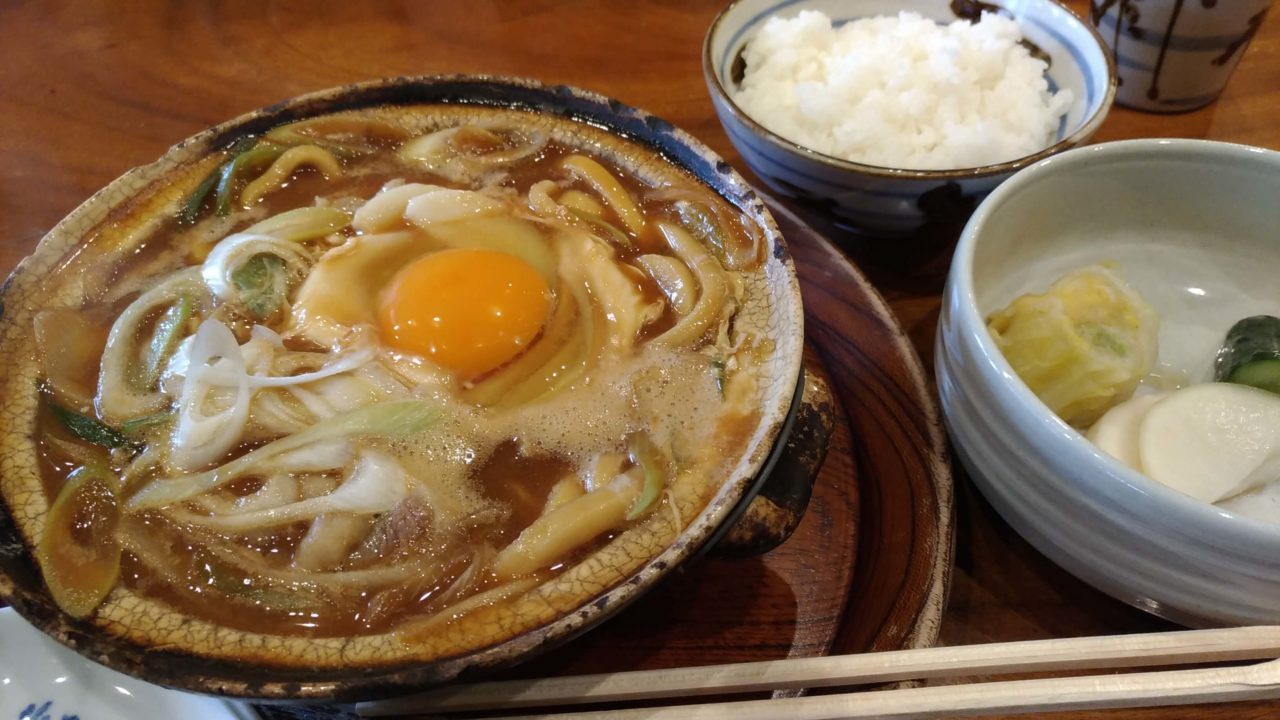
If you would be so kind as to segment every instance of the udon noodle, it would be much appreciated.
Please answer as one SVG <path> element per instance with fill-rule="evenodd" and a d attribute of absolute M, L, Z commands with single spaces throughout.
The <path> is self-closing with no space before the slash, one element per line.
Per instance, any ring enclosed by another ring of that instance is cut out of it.
<path fill-rule="evenodd" d="M 623 549 L 619 579 L 669 543 L 717 490 L 755 422 L 753 370 L 771 350 L 770 341 L 735 326 L 748 274 L 761 263 L 762 241 L 734 207 L 650 154 L 626 163 L 592 132 L 510 110 L 413 116 L 364 111 L 308 119 L 248 138 L 196 164 L 173 184 L 182 201 L 144 198 L 128 211 L 138 217 L 165 210 L 114 239 L 110 228 L 65 263 L 61 274 L 81 276 L 74 305 L 39 308 L 33 315 L 41 359 L 42 406 L 37 436 L 48 508 L 35 541 L 43 577 L 61 607 L 72 616 L 120 623 L 138 597 L 219 628 L 251 634 L 318 639 L 375 636 L 424 647 L 422 657 L 467 645 L 448 634 L 459 619 L 539 593 L 542 621 L 599 591 L 568 577 L 630 528 L 648 525 L 647 545 Z"/>

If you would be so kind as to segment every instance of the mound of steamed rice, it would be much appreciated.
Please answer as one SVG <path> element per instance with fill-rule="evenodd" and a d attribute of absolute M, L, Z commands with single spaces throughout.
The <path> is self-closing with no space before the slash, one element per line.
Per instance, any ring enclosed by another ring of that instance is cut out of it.
<path fill-rule="evenodd" d="M 1019 44 L 1022 34 L 1015 20 L 985 12 L 978 23 L 960 21 L 944 26 L 914 13 L 856 20 L 835 28 L 824 13 L 804 10 L 793 19 L 770 18 L 744 49 L 745 75 L 733 98 L 738 105 L 761 125 L 792 142 L 829 155 L 864 164 L 906 169 L 955 169 L 997 164 L 1038 152 L 1055 141 L 1061 117 L 1073 101 L 1069 90 L 1051 93 L 1045 74 L 1047 65 Z"/>

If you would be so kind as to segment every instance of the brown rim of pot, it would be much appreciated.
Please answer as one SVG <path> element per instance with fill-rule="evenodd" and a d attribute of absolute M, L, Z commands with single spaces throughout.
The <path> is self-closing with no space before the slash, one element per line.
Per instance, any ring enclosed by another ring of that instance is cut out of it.
<path fill-rule="evenodd" d="M 1097 130 L 1105 120 L 1114 101 L 1118 83 L 1115 60 L 1095 27 L 1082 19 L 1058 0 L 1043 0 L 1056 6 L 1080 23 L 1090 34 L 1101 49 L 1107 68 L 1106 90 L 1100 108 L 1075 132 L 1036 153 L 1006 162 L 978 167 L 943 170 L 912 170 L 857 163 L 813 150 L 782 137 L 761 125 L 739 107 L 728 93 L 715 69 L 711 49 L 711 41 L 725 17 L 745 0 L 734 0 L 716 15 L 704 37 L 702 55 L 702 70 L 707 84 L 737 119 L 766 141 L 778 148 L 804 157 L 810 161 L 840 170 L 902 180 L 950 181 L 980 178 L 1008 173 L 1080 144 Z"/>

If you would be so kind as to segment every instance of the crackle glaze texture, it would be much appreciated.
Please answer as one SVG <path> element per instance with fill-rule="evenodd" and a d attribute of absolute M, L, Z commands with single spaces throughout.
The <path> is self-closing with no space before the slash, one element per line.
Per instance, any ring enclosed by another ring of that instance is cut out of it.
<path fill-rule="evenodd" d="M 5 431 L 0 437 L 0 492 L 9 518 L 0 518 L 0 541 L 9 544 L 0 557 L 0 594 L 46 632 L 104 664 L 169 685 L 239 696 L 343 698 L 448 680 L 469 669 L 506 663 L 569 638 L 620 609 L 702 545 L 736 511 L 770 457 L 793 402 L 802 353 L 802 317 L 793 265 L 768 211 L 741 178 L 696 141 L 656 118 L 589 93 L 519 81 L 451 77 L 387 81 L 320 93 L 247 115 L 177 145 L 156 163 L 129 172 L 90 199 L 54 228 L 13 274 L 4 292 L 0 339 L 12 359 L 0 368 L 0 393 Z M 40 584 L 29 553 L 49 505 L 43 492 L 32 433 L 38 401 L 32 315 L 38 309 L 73 306 L 100 291 L 72 269 L 92 266 L 133 251 L 158 218 L 169 215 L 212 165 L 208 154 L 235 137 L 303 117 L 363 107 L 426 128 L 454 115 L 518 115 L 572 145 L 604 147 L 630 137 L 632 150 L 614 160 L 640 177 L 655 181 L 676 172 L 693 173 L 747 213 L 767 237 L 765 261 L 745 282 L 745 299 L 735 323 L 773 341 L 774 350 L 755 374 L 755 408 L 760 417 L 739 457 L 726 459 L 727 473 L 710 488 L 679 487 L 674 500 L 689 523 L 681 532 L 668 514 L 655 513 L 579 563 L 513 601 L 480 608 L 411 645 L 390 634 L 351 638 L 304 638 L 244 632 L 181 614 L 163 603 L 118 587 L 90 620 L 78 623 L 56 612 Z"/>

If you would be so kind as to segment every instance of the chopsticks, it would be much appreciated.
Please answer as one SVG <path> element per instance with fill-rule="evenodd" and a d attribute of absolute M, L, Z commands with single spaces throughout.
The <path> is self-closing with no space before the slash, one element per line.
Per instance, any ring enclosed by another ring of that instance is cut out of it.
<path fill-rule="evenodd" d="M 1253 700 L 1280 697 L 1280 660 L 1241 668 L 1171 671 L 1100 677 L 1059 678 L 855 693 L 836 695 L 598 712 L 525 716 L 506 720 L 583 720 L 586 716 L 598 720 L 826 720 L 951 718 L 994 713 L 1012 714 Z"/>
<path fill-rule="evenodd" d="M 989 644 L 554 678 L 455 685 L 411 696 L 358 704 L 355 712 L 366 717 L 410 714 L 509 710 L 521 708 L 682 698 L 769 690 L 860 685 L 911 679 L 932 679 L 1056 671 L 1074 671 L 1270 659 L 1280 658 L 1280 626 L 1237 628 Z M 897 717 L 927 718 L 998 712 L 1004 713 L 1217 702 L 1280 697 L 1280 660 L 1247 666 L 1113 675 L 1023 680 L 849 693 L 835 695 L 595 712 L 590 717 L 618 719 L 727 718 L 738 720 Z M 547 715 L 551 718 L 584 717 L 580 715 Z"/>

